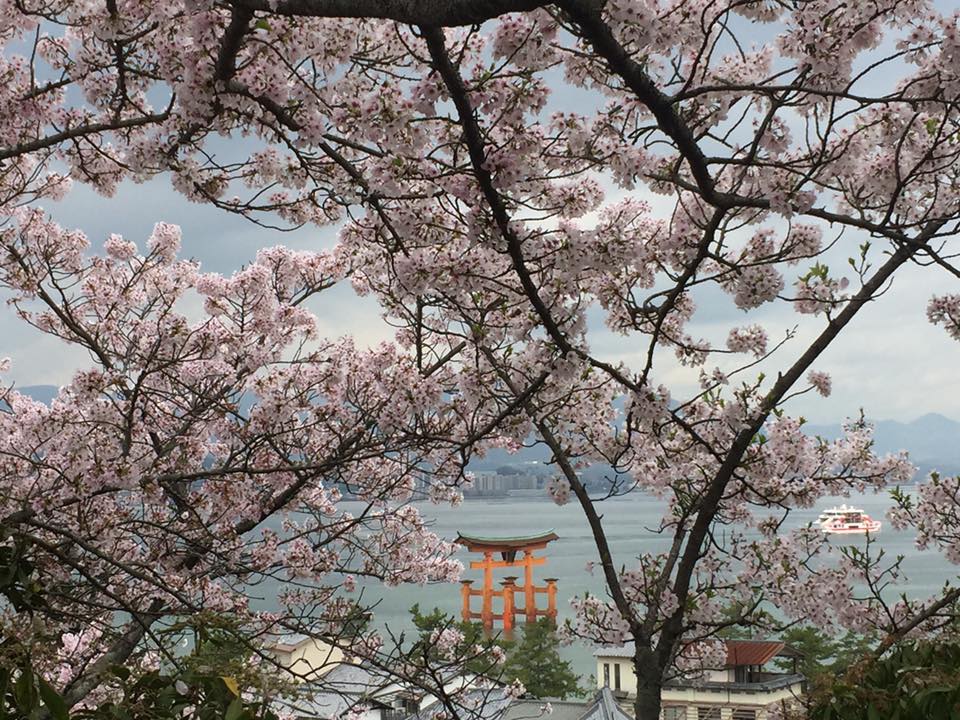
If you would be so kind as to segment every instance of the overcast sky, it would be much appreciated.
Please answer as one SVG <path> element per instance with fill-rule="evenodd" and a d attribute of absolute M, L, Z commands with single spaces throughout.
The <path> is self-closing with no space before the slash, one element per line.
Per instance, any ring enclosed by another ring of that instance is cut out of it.
<path fill-rule="evenodd" d="M 954 280 L 938 268 L 910 268 L 899 276 L 890 292 L 867 308 L 825 354 L 815 367 L 832 374 L 834 391 L 829 399 L 810 394 L 796 400 L 791 409 L 818 423 L 835 422 L 864 410 L 870 418 L 908 420 L 934 411 L 960 420 L 960 394 L 957 381 L 960 346 L 926 321 L 924 306 L 932 293 L 957 290 Z M 335 228 L 308 228 L 289 233 L 267 230 L 208 206 L 186 202 L 163 177 L 144 185 L 124 184 L 114 198 L 105 199 L 78 185 L 65 201 L 47 207 L 65 227 L 82 229 L 96 248 L 113 231 L 143 245 L 155 222 L 163 220 L 183 226 L 183 253 L 200 261 L 204 270 L 229 273 L 251 260 L 259 247 L 285 243 L 297 248 L 330 247 L 335 240 Z M 824 320 L 803 317 L 777 302 L 745 316 L 723 293 L 713 292 L 698 300 L 700 307 L 691 333 L 721 343 L 732 325 L 761 321 L 774 342 L 789 328 L 800 325 L 797 339 L 788 344 L 767 369 L 773 372 L 801 352 Z M 44 336 L 20 322 L 8 306 L 0 310 L 0 331 L 4 340 L 0 353 L 15 360 L 9 379 L 21 385 L 66 383 L 74 369 L 86 363 L 82 353 L 66 351 L 59 341 Z M 389 330 L 379 317 L 376 301 L 356 297 L 346 283 L 322 295 L 315 305 L 323 331 L 330 336 L 352 334 L 364 345 L 389 337 Z M 592 347 L 602 357 L 639 362 L 646 347 L 607 332 L 594 312 Z M 694 389 L 696 376 L 662 353 L 656 378 L 679 393 Z M 850 235 L 833 255 L 850 255 L 862 239 Z"/>
<path fill-rule="evenodd" d="M 908 421 L 932 411 L 960 420 L 960 345 L 926 321 L 925 308 L 931 294 L 959 291 L 957 280 L 941 269 L 909 267 L 900 273 L 889 293 L 864 310 L 815 365 L 833 377 L 833 395 L 825 399 L 810 393 L 793 401 L 791 410 L 819 423 L 837 422 L 864 409 L 869 418 Z M 204 270 L 229 273 L 252 260 L 258 248 L 279 244 L 315 249 L 334 245 L 336 228 L 306 228 L 290 233 L 264 229 L 209 206 L 188 202 L 171 188 L 167 176 L 142 185 L 124 182 L 114 198 L 105 199 L 78 183 L 64 201 L 46 207 L 64 227 L 83 229 L 97 250 L 109 233 L 118 233 L 142 246 L 157 221 L 177 223 L 183 228 L 183 255 L 199 260 Z M 769 304 L 744 315 L 723 292 L 713 291 L 697 297 L 699 308 L 690 332 L 722 346 L 730 327 L 755 322 L 765 325 L 772 344 L 797 325 L 799 334 L 762 369 L 773 374 L 802 352 L 825 321 L 798 315 L 784 303 Z M 7 306 L 0 307 L 0 357 L 10 356 L 15 363 L 7 379 L 20 385 L 65 384 L 74 370 L 87 363 L 83 353 L 63 348 L 63 344 L 24 325 Z M 389 337 L 390 329 L 381 321 L 375 300 L 356 297 L 346 283 L 322 294 L 313 305 L 326 335 L 352 334 L 360 344 L 370 344 Z M 592 324 L 591 350 L 608 360 L 626 360 L 638 366 L 646 351 L 645 345 L 607 332 L 595 311 Z M 697 388 L 696 374 L 678 365 L 670 353 L 662 353 L 656 378 L 680 396 Z M 549 110 L 583 110 L 592 101 L 589 93 L 564 86 L 551 97 Z M 832 252 L 828 262 L 837 276 L 864 237 L 849 232 Z M 762 43 L 775 27 L 752 26 L 748 38 Z M 647 198 L 660 213 L 670 212 L 671 199 L 655 195 Z M 865 79 L 866 85 L 890 83 L 887 76 Z M 231 144 L 231 151 L 244 150 L 244 140 Z M 804 268 L 786 278 L 787 288 Z"/>

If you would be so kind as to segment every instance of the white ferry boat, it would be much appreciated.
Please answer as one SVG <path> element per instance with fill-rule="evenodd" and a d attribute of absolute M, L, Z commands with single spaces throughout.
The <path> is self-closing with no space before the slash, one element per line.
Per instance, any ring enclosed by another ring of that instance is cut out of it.
<path fill-rule="evenodd" d="M 882 525 L 881 521 L 874 520 L 861 509 L 845 505 L 830 508 L 822 512 L 817 521 L 823 532 L 836 534 L 871 533 L 879 532 Z"/>
<path fill-rule="evenodd" d="M 852 512 L 863 512 L 863 510 L 844 504 L 838 507 L 835 507 L 824 510 L 819 516 L 816 523 L 821 525 L 831 520 L 841 517 L 847 513 Z"/>

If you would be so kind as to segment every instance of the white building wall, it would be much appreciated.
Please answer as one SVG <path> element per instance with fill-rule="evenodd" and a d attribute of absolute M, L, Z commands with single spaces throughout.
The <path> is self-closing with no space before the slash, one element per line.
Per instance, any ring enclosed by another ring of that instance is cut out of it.
<path fill-rule="evenodd" d="M 709 690 L 705 688 L 664 688 L 662 695 L 664 706 L 684 706 L 688 708 L 686 720 L 697 720 L 697 707 L 721 706 L 721 720 L 731 720 L 734 707 L 757 710 L 757 720 L 767 720 L 766 708 L 785 702 L 790 703 L 803 695 L 803 685 L 799 682 L 786 687 L 766 692 L 755 691 L 721 690 Z M 637 690 L 637 681 L 632 662 L 630 658 L 597 656 L 597 687 L 609 686 L 613 690 L 617 690 L 615 683 L 616 667 L 620 667 L 620 691 L 635 698 Z M 710 672 L 709 680 L 716 682 L 734 682 L 734 671 L 730 669 Z M 605 666 L 609 667 L 609 682 L 605 682 Z"/>
<path fill-rule="evenodd" d="M 597 657 L 597 688 L 607 686 L 615 691 L 619 690 L 636 696 L 637 688 L 637 680 L 633 665 L 632 660 L 627 658 L 605 657 Z M 609 682 L 605 682 L 605 666 L 607 666 L 609 674 Z M 619 673 L 620 683 L 618 688 L 616 683 L 617 669 L 619 666 Z"/>
<path fill-rule="evenodd" d="M 312 639 L 307 639 L 291 647 L 284 645 L 268 650 L 281 666 L 289 670 L 295 677 L 296 681 L 304 681 L 324 675 L 336 665 L 343 661 L 344 655 L 341 649 L 329 645 L 321 641 Z M 368 720 L 378 720 L 376 717 Z"/>
<path fill-rule="evenodd" d="M 696 688 L 665 688 L 662 695 L 663 704 L 682 705 L 693 708 L 720 705 L 725 712 L 722 717 L 726 720 L 732 712 L 732 708 L 737 707 L 749 708 L 758 710 L 758 720 L 763 720 L 766 714 L 761 711 L 772 705 L 778 705 L 782 702 L 791 702 L 801 697 L 803 693 L 803 684 L 798 682 L 786 687 L 766 692 L 748 692 L 732 690 L 719 691 Z M 689 720 L 697 720 L 695 716 Z"/>

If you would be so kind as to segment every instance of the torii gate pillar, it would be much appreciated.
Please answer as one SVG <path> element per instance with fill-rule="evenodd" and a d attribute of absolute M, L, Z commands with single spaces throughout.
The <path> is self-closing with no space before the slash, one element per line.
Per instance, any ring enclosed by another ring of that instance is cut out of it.
<path fill-rule="evenodd" d="M 500 622 L 505 633 L 509 634 L 516 624 L 515 616 L 523 616 L 527 623 L 535 622 L 540 617 L 549 617 L 555 621 L 557 616 L 556 601 L 556 578 L 547 579 L 542 587 L 534 584 L 533 567 L 546 564 L 546 558 L 534 556 L 534 551 L 544 549 L 547 544 L 559 538 L 553 531 L 535 535 L 518 537 L 482 537 L 459 534 L 456 542 L 465 546 L 469 551 L 483 553 L 483 560 L 470 562 L 471 569 L 483 569 L 483 590 L 473 590 L 473 580 L 462 581 L 462 617 L 464 621 L 480 620 L 486 632 L 492 633 L 496 621 Z M 517 577 L 507 576 L 501 582 L 502 590 L 493 590 L 493 569 L 523 567 L 523 585 L 517 585 Z M 547 608 L 537 608 L 537 597 L 540 593 L 547 595 Z M 475 596 L 481 597 L 480 612 L 472 611 L 471 598 Z M 498 613 L 493 610 L 494 598 L 502 598 L 502 611 Z M 518 595 L 523 597 L 523 606 L 518 608 L 516 600 Z M 500 553 L 500 559 L 493 558 L 495 553 Z M 517 560 L 517 555 L 522 552 L 522 558 Z"/>

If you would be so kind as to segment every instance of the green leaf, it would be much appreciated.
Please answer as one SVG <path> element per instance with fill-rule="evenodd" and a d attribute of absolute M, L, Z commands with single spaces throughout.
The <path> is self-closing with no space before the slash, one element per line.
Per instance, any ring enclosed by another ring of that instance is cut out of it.
<path fill-rule="evenodd" d="M 10 679 L 9 672 L 5 667 L 0 670 L 0 720 L 6 720 L 8 715 L 7 710 L 8 708 L 7 703 L 9 680 Z"/>
<path fill-rule="evenodd" d="M 69 720 L 69 712 L 68 707 L 64 699 L 50 683 L 40 675 L 39 678 L 39 694 L 54 720 Z"/>
<path fill-rule="evenodd" d="M 17 679 L 14 686 L 14 697 L 19 710 L 26 714 L 37 708 L 37 698 L 32 669 L 27 664 L 22 668 L 20 676 Z"/>
<path fill-rule="evenodd" d="M 229 705 L 225 714 L 225 720 L 239 720 L 245 714 L 241 699 L 237 696 Z"/>
<path fill-rule="evenodd" d="M 109 667 L 109 672 L 122 680 L 126 680 L 129 679 L 131 673 L 130 670 L 122 665 L 113 665 Z"/>
<path fill-rule="evenodd" d="M 259 19 L 255 24 L 255 29 L 268 31 L 271 29 L 269 22 L 265 19 Z"/>

